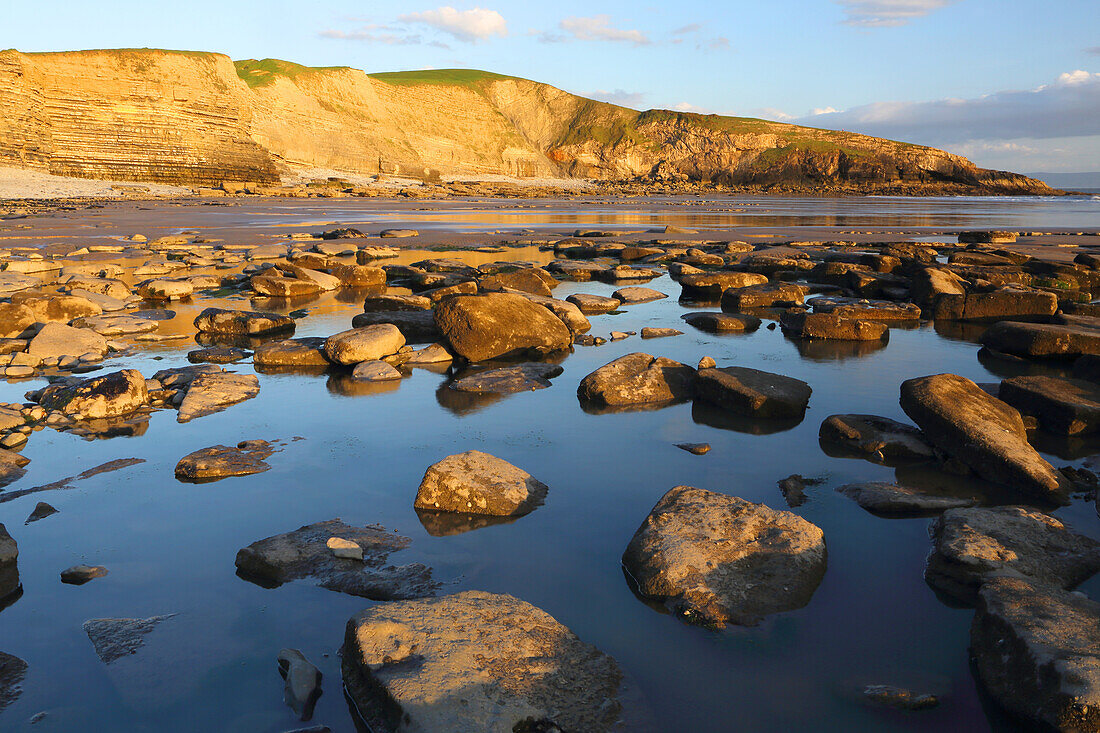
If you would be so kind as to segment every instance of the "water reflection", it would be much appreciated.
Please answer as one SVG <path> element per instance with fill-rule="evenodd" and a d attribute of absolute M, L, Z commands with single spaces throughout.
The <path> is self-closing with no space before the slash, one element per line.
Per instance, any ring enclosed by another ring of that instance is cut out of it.
<path fill-rule="evenodd" d="M 692 403 L 691 418 L 697 424 L 752 435 L 768 435 L 788 431 L 802 423 L 804 415 L 791 418 L 755 418 L 734 413 L 704 400 L 697 400 Z"/>
<path fill-rule="evenodd" d="M 434 537 L 452 536 L 487 527 L 510 524 L 521 518 L 517 516 L 496 516 L 450 512 L 439 512 L 417 509 L 416 515 L 425 530 Z"/>
<path fill-rule="evenodd" d="M 832 362 L 865 357 L 876 352 L 887 348 L 889 341 L 885 339 L 878 339 L 871 341 L 854 341 L 827 339 L 804 339 L 784 335 L 784 338 L 793 344 L 801 357 L 814 362 Z"/>

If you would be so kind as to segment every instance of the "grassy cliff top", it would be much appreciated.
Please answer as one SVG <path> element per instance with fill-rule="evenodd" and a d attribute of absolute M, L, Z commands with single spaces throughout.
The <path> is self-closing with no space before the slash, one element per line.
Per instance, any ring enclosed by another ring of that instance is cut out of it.
<path fill-rule="evenodd" d="M 319 67 L 310 67 L 291 62 L 271 58 L 259 60 L 253 59 L 239 60 L 234 62 L 238 76 L 251 88 L 272 84 L 279 76 L 292 79 L 302 74 L 327 71 L 342 70 L 350 68 L 343 66 Z"/>
<path fill-rule="evenodd" d="M 373 73 L 368 75 L 374 79 L 392 85 L 449 85 L 475 87 L 483 82 L 516 79 L 516 77 L 473 69 L 432 69 L 423 70 Z"/>

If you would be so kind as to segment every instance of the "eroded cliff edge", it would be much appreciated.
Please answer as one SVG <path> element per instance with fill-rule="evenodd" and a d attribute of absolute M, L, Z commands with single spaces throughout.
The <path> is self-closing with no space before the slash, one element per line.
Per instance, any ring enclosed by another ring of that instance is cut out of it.
<path fill-rule="evenodd" d="M 303 169 L 324 169 L 363 174 L 399 174 L 417 177 L 452 176 L 580 177 L 612 181 L 636 180 L 713 182 L 733 186 L 929 193 L 1053 193 L 1044 183 L 1016 174 L 980 169 L 965 159 L 940 150 L 864 136 L 750 119 L 654 110 L 641 112 L 590 100 L 536 82 L 479 71 L 455 70 L 370 74 L 344 67 L 312 68 L 275 60 L 234 62 L 222 54 L 139 49 L 40 53 L 0 52 L 0 163 L 44 170 L 57 175 L 214 186 L 224 181 L 273 183 L 284 174 Z"/>

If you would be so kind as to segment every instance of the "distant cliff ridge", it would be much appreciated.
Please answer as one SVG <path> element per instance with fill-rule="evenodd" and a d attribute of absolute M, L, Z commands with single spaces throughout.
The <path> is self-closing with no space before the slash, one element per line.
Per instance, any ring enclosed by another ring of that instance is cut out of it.
<path fill-rule="evenodd" d="M 609 180 L 701 181 L 741 186 L 840 187 L 871 191 L 892 185 L 997 193 L 1051 193 L 1045 184 L 1018 174 L 980 169 L 967 160 L 936 149 L 864 136 L 751 119 L 655 110 L 640 112 L 579 97 L 537 82 L 470 69 L 371 74 L 345 67 L 313 68 L 276 60 L 234 62 L 222 54 L 141 49 L 40 53 L 0 52 L 0 163 L 41 169 L 57 175 L 213 186 L 225 181 L 270 183 L 295 170 L 318 168 L 368 174 L 546 177 L 578 177 Z"/>

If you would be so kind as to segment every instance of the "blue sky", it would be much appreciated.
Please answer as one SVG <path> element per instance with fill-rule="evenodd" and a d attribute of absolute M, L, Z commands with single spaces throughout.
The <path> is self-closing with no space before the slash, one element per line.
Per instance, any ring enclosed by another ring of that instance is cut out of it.
<path fill-rule="evenodd" d="M 551 83 L 566 90 L 639 108 L 668 108 L 762 117 L 875 134 L 947 148 L 987 166 L 1022 171 L 1100 170 L 1100 4 L 1095 0 L 771 0 L 767 2 L 682 0 L 659 4 L 566 0 L 538 4 L 492 0 L 474 2 L 329 0 L 306 1 L 200 0 L 172 4 L 129 0 L 12 2 L 0 27 L 0 46 L 28 51 L 141 46 L 221 51 L 235 58 L 281 58 L 309 65 L 346 65 L 370 71 L 459 67 L 480 68 Z"/>

